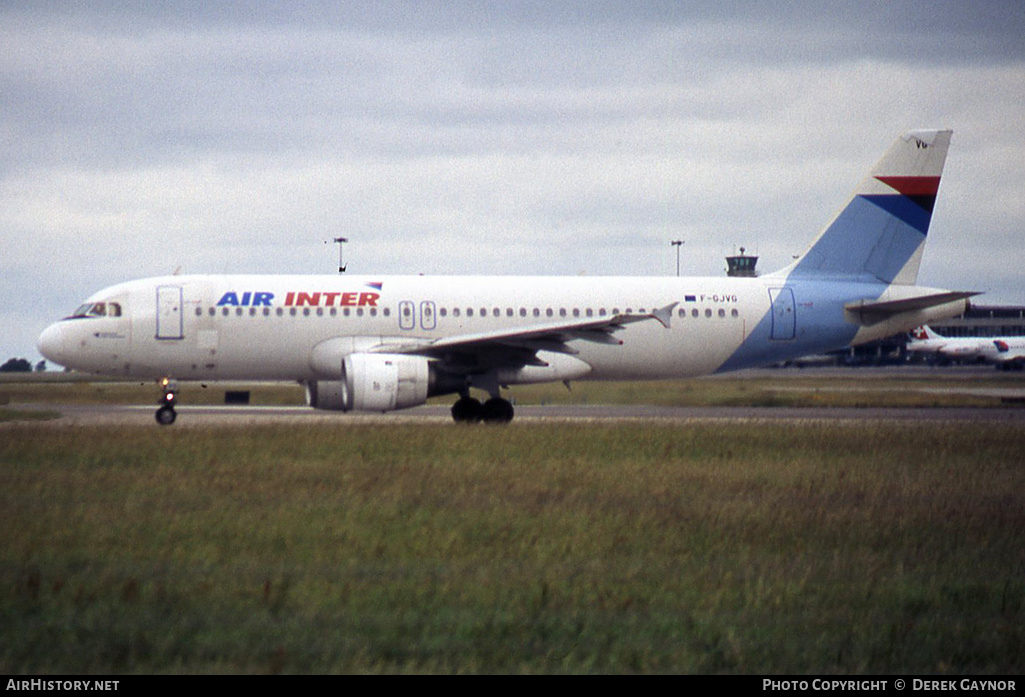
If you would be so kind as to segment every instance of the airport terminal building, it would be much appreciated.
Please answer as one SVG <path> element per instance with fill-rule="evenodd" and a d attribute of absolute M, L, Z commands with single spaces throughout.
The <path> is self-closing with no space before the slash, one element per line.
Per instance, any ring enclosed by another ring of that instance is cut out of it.
<path fill-rule="evenodd" d="M 1025 336 L 1025 306 L 981 306 L 972 306 L 963 317 L 945 321 L 932 327 L 941 335 L 953 337 L 1016 336 Z"/>
<path fill-rule="evenodd" d="M 1025 306 L 993 305 L 972 305 L 964 316 L 947 320 L 929 326 L 942 336 L 955 337 L 1025 336 Z M 908 339 L 907 335 L 897 335 L 890 338 L 851 348 L 837 356 L 838 362 L 854 365 L 871 365 L 901 363 L 909 360 L 905 348 Z"/>

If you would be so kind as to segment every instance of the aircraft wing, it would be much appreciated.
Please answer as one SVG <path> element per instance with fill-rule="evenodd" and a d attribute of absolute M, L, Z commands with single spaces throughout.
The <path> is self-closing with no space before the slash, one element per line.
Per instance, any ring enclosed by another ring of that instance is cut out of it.
<path fill-rule="evenodd" d="M 400 343 L 385 343 L 374 348 L 372 352 L 409 354 L 428 356 L 442 361 L 449 369 L 476 372 L 498 367 L 547 366 L 536 354 L 540 351 L 574 355 L 579 352 L 570 345 L 571 341 L 580 340 L 613 345 L 622 345 L 623 341 L 615 337 L 614 333 L 633 323 L 655 319 L 668 329 L 672 312 L 678 303 L 674 302 L 660 309 L 647 313 L 620 314 L 603 318 L 537 324 L 519 328 L 441 338 L 433 341 Z"/>

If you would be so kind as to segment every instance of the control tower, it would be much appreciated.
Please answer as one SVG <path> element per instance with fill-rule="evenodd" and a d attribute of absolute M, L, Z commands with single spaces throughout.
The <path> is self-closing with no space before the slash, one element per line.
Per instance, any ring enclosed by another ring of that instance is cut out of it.
<path fill-rule="evenodd" d="M 758 257 L 745 254 L 745 248 L 741 246 L 739 255 L 730 256 L 726 257 L 728 266 L 727 271 L 727 275 L 731 277 L 757 277 L 756 268 Z"/>

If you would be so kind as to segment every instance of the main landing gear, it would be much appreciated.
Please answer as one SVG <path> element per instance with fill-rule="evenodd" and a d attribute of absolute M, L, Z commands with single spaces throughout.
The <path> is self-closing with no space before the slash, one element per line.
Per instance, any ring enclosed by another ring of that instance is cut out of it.
<path fill-rule="evenodd" d="M 177 401 L 177 385 L 167 378 L 165 378 L 161 381 L 162 391 L 162 396 L 160 402 L 160 406 L 156 412 L 155 417 L 158 423 L 165 426 L 173 424 L 176 419 L 176 413 L 174 408 Z"/>
<path fill-rule="evenodd" d="M 514 415 L 514 407 L 509 401 L 499 397 L 494 397 L 483 403 L 467 394 L 461 397 L 453 406 L 451 410 L 453 419 L 458 423 L 476 423 L 480 422 L 502 424 L 511 422 Z"/>

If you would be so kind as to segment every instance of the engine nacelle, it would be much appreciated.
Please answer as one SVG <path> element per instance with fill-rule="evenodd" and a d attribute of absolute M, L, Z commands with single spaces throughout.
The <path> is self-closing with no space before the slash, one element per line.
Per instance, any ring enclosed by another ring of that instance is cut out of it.
<path fill-rule="evenodd" d="M 347 411 L 351 410 L 383 412 L 417 406 L 425 403 L 428 397 L 431 381 L 430 363 L 426 357 L 392 354 L 353 353 L 345 357 L 342 363 L 341 381 L 315 381 L 306 384 L 307 403 L 314 408 Z"/>
<path fill-rule="evenodd" d="M 340 411 L 348 411 L 352 406 L 346 406 L 346 391 L 342 381 L 333 381 L 322 380 L 305 382 L 305 393 L 307 405 L 317 409 Z"/>

